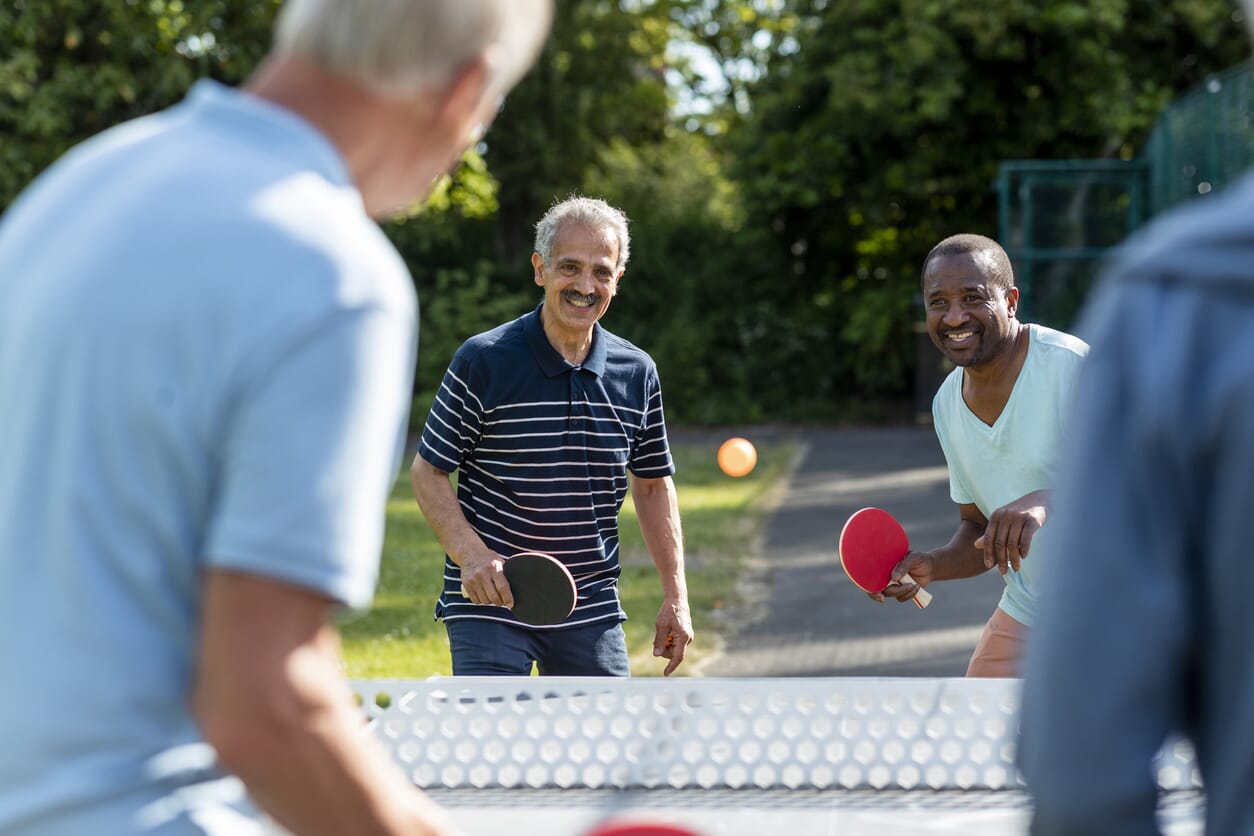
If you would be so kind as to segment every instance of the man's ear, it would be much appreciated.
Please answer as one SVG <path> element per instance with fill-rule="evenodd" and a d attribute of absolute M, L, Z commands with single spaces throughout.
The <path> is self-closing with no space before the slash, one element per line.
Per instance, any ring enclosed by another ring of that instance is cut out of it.
<path fill-rule="evenodd" d="M 531 259 L 531 263 L 533 267 L 535 283 L 539 286 L 543 286 L 544 282 L 543 275 L 544 262 L 542 256 L 537 252 L 533 252 Z"/>
<path fill-rule="evenodd" d="M 486 108 L 485 100 L 490 74 L 490 64 L 485 52 L 461 68 L 444 88 L 436 115 L 441 123 L 467 135 L 477 122 L 491 116 L 484 112 Z"/>
<path fill-rule="evenodd" d="M 1009 314 L 1012 319 L 1016 317 L 1019 298 L 1019 289 L 1013 286 L 1006 290 L 1006 295 Z"/>

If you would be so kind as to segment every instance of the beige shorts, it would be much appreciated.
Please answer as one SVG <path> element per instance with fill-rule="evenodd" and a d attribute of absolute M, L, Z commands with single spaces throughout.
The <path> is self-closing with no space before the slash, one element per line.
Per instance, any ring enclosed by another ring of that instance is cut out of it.
<path fill-rule="evenodd" d="M 966 673 L 966 677 L 995 678 L 1011 678 L 1020 676 L 1020 664 L 1027 637 L 1028 628 L 998 608 L 987 622 L 971 658 Z"/>

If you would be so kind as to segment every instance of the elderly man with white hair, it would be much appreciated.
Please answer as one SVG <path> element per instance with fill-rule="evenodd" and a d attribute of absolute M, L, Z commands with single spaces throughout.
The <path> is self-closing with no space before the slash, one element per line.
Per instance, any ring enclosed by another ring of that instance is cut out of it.
<path fill-rule="evenodd" d="M 369 605 L 377 575 L 385 504 L 403 449 L 416 343 L 416 299 L 405 265 L 373 221 L 412 206 L 482 133 L 506 93 L 533 62 L 548 31 L 552 0 L 288 0 L 280 12 L 274 49 L 241 91 L 201 80 L 181 104 L 95 136 L 64 156 L 19 197 L 0 222 L 0 430 L 5 446 L 0 485 L 0 827 L 3 834 L 238 834 L 258 832 L 269 818 L 295 834 L 451 833 L 445 818 L 367 738 L 340 669 L 333 610 Z"/>
<path fill-rule="evenodd" d="M 657 370 L 647 353 L 599 325 L 617 291 L 629 257 L 630 239 L 626 215 L 601 200 L 575 196 L 552 207 L 537 224 L 532 264 L 535 283 L 543 289 L 543 300 L 534 311 L 466 341 L 453 357 L 431 410 L 410 474 L 418 504 L 447 552 L 437 613 L 448 630 L 454 675 L 529 675 L 534 664 L 542 676 L 625 676 L 630 674 L 618 585 L 621 569 L 617 515 L 630 489 L 646 546 L 659 573 L 664 597 L 654 624 L 653 655 L 666 658 L 666 676 L 680 666 L 693 633 L 687 597 L 679 514 Z M 537 628 L 512 614 L 513 592 L 503 571 L 504 560 L 519 552 L 543 552 L 563 562 L 576 582 L 577 599 L 573 612 L 559 624 Z M 460 470 L 455 494 L 449 477 Z"/>

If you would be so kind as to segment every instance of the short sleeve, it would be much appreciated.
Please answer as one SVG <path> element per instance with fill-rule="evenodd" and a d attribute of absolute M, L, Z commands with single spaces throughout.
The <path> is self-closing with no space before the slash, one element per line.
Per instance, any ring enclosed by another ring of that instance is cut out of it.
<path fill-rule="evenodd" d="M 372 598 L 382 546 L 386 501 L 398 471 L 411 392 L 415 341 L 412 318 L 384 308 L 337 309 L 293 334 L 268 357 L 256 357 L 250 382 L 239 393 L 225 426 L 217 505 L 208 534 L 205 559 L 213 566 L 258 574 L 309 588 L 356 608 L 367 606 Z"/>
<path fill-rule="evenodd" d="M 660 383 L 655 367 L 650 369 L 645 381 L 646 393 L 642 421 L 631 450 L 629 468 L 634 475 L 643 478 L 659 478 L 672 475 L 675 471 L 667 436 Z"/>
<path fill-rule="evenodd" d="M 420 443 L 418 454 L 431 465 L 447 472 L 452 472 L 458 469 L 477 445 L 481 435 L 484 416 L 484 406 L 478 391 L 483 391 L 474 360 L 476 355 L 469 345 L 464 345 L 455 355 L 444 376 L 427 418 Z"/>

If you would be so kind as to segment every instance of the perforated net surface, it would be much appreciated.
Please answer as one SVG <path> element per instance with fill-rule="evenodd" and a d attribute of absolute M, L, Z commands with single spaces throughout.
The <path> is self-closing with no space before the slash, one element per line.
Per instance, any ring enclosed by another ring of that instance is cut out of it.
<path fill-rule="evenodd" d="M 699 679 L 461 678 L 414 681 L 365 680 L 353 682 L 375 734 L 415 782 L 446 804 L 482 812 L 493 808 L 572 821 L 563 832 L 575 833 L 605 811 L 637 808 L 672 811 L 672 817 L 721 816 L 720 833 L 750 832 L 748 822 L 792 817 L 802 827 L 882 819 L 888 810 L 899 824 L 915 816 L 934 822 L 939 814 L 983 822 L 989 833 L 1022 833 L 1030 806 L 1014 761 L 1020 683 L 1016 680 L 889 678 Z M 1190 746 L 1174 741 L 1159 754 L 1158 775 L 1164 794 L 1164 831 L 1183 834 L 1200 821 L 1201 787 Z"/>

